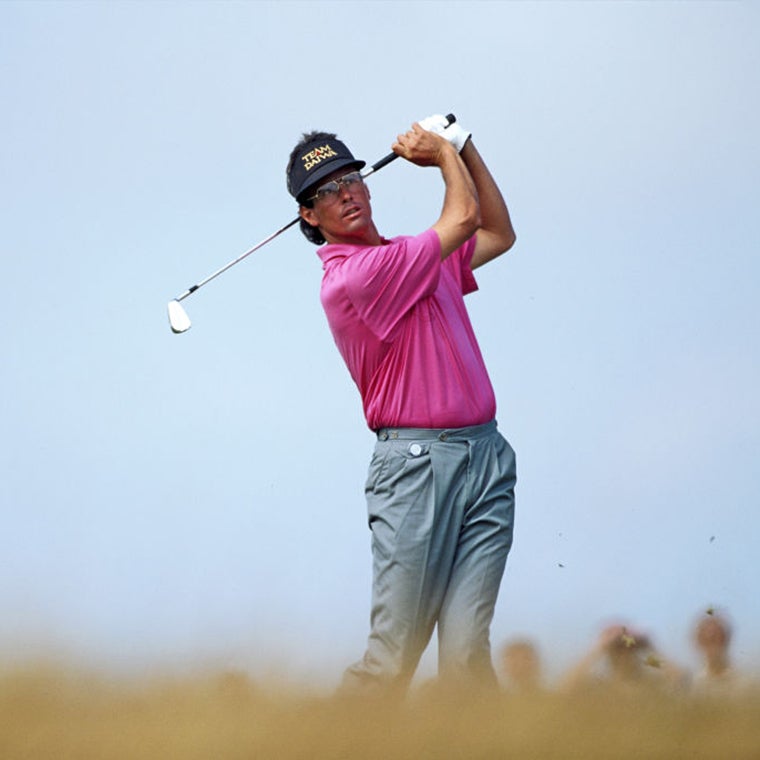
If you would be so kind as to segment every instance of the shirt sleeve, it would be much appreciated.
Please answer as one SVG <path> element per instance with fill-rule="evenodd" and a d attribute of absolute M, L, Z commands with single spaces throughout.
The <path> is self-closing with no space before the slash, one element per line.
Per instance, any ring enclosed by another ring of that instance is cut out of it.
<path fill-rule="evenodd" d="M 378 338 L 384 341 L 391 341 L 402 319 L 420 300 L 433 294 L 437 288 L 441 271 L 440 242 L 436 232 L 430 229 L 418 236 L 395 238 L 388 244 L 366 249 L 357 255 L 351 257 L 345 281 L 346 291 L 360 317 Z"/>
<path fill-rule="evenodd" d="M 471 261 L 474 253 L 476 242 L 476 238 L 474 235 L 451 254 L 444 262 L 444 266 L 448 266 L 460 287 L 463 296 L 478 290 L 478 285 L 471 267 Z"/>

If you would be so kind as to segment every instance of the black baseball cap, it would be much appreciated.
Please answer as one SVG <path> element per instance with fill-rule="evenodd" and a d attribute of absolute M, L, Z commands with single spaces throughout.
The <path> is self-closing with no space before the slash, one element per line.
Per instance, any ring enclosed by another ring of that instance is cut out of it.
<path fill-rule="evenodd" d="M 357 160 L 344 143 L 335 138 L 321 138 L 306 143 L 302 148 L 299 156 L 294 160 L 289 172 L 288 181 L 289 193 L 301 203 L 304 199 L 307 191 L 312 188 L 322 179 L 338 169 L 347 168 L 361 169 L 366 165 L 365 161 Z"/>

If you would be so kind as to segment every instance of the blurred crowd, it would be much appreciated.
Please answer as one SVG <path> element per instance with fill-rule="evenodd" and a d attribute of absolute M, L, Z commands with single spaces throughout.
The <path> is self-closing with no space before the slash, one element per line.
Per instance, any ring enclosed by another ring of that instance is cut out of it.
<path fill-rule="evenodd" d="M 692 643 L 700 666 L 694 670 L 681 664 L 678 658 L 670 658 L 660 651 L 649 633 L 621 622 L 604 626 L 588 651 L 553 683 L 548 683 L 538 645 L 529 638 L 518 638 L 505 642 L 497 653 L 497 667 L 503 688 L 508 693 L 523 695 L 544 693 L 548 691 L 567 692 L 597 692 L 601 694 L 633 694 L 656 691 L 668 694 L 700 695 L 729 697 L 760 693 L 760 682 L 754 677 L 735 668 L 731 651 L 733 625 L 726 614 L 710 608 L 699 615 L 692 625 L 691 634 Z"/>

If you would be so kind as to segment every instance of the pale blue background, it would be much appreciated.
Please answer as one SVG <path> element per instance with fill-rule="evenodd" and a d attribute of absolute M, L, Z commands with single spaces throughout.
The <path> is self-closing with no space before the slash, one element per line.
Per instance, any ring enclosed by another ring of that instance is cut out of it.
<path fill-rule="evenodd" d="M 335 682 L 343 666 L 362 653 L 368 624 L 370 556 L 362 489 L 373 438 L 363 423 L 358 396 L 334 346 L 317 298 L 321 269 L 313 248 L 295 228 L 184 302 L 195 326 L 182 337 L 168 331 L 166 302 L 282 225 L 296 214 L 283 182 L 287 155 L 303 129 L 333 129 L 370 163 L 387 153 L 396 134 L 430 113 L 454 111 L 473 136 L 508 199 L 519 239 L 511 254 L 479 272 L 481 291 L 467 299 L 499 399 L 499 424 L 518 452 L 518 529 L 492 631 L 495 646 L 515 634 L 533 635 L 557 672 L 587 648 L 604 620 L 618 615 L 650 632 L 666 655 L 694 666 L 688 631 L 696 615 L 713 605 L 726 607 L 736 623 L 736 659 L 747 668 L 760 664 L 760 598 L 756 557 L 760 538 L 758 284 L 760 10 L 753 3 L 371 3 L 137 3 L 3 2 L 0 6 L 0 244 L 2 248 L 2 428 L 0 556 L 0 649 L 2 660 L 46 654 L 110 668 L 181 667 L 202 663 Z M 437 218 L 442 197 L 439 173 L 396 162 L 370 180 L 376 221 L 385 235 L 420 232 Z M 433 668 L 434 648 L 424 658 L 423 673 Z"/>

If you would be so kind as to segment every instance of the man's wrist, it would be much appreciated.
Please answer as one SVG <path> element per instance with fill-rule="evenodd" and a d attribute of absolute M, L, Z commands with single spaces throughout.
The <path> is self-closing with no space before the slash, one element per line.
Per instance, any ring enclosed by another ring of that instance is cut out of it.
<path fill-rule="evenodd" d="M 438 165 L 442 167 L 444 163 L 454 161 L 455 163 L 459 155 L 459 154 L 455 146 L 443 138 L 442 139 L 442 144 L 439 150 L 439 160 Z"/>

